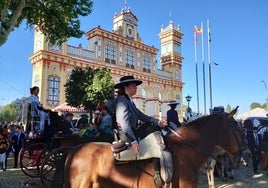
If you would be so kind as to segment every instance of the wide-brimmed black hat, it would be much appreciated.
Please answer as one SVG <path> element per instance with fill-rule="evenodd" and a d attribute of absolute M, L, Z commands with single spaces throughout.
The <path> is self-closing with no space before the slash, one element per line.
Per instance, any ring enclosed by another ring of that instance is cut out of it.
<path fill-rule="evenodd" d="M 171 100 L 173 101 L 169 101 L 168 105 L 176 105 L 180 103 L 175 100 Z"/>
<path fill-rule="evenodd" d="M 86 114 L 81 114 L 80 117 L 84 117 L 87 118 L 90 117 Z"/>
<path fill-rule="evenodd" d="M 120 78 L 120 82 L 116 84 L 115 84 L 114 88 L 118 88 L 117 89 L 121 88 L 127 84 L 130 83 L 135 83 L 137 86 L 143 83 L 141 82 L 143 81 L 134 79 L 134 76 L 125 76 Z"/>

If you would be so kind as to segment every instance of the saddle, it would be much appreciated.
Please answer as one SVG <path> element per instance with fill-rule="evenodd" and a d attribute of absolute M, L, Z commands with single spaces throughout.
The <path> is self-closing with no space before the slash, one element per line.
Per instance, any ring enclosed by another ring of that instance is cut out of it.
<path fill-rule="evenodd" d="M 137 154 L 136 156 L 130 148 L 130 144 L 126 142 L 122 141 L 116 141 L 112 143 L 111 148 L 113 152 L 115 164 L 119 164 L 136 161 L 141 160 L 153 159 L 157 158 L 160 163 L 161 169 L 159 173 L 159 169 L 155 172 L 155 176 L 160 174 L 162 178 L 158 177 L 160 178 L 155 177 L 156 185 L 158 188 L 161 183 L 162 185 L 161 180 L 159 182 L 159 178 L 163 180 L 166 184 L 164 185 L 168 185 L 171 180 L 173 172 L 173 168 L 172 157 L 170 153 L 166 148 L 165 144 L 160 131 L 156 131 L 148 135 L 143 139 L 139 142 L 140 147 L 140 151 L 138 155 Z"/>

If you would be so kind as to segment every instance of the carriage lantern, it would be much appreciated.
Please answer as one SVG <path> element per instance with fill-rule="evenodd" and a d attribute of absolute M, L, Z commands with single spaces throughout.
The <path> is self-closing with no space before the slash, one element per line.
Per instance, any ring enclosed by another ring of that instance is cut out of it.
<path fill-rule="evenodd" d="M 189 96 L 189 93 L 188 96 L 185 97 L 188 104 L 187 112 L 190 113 L 190 108 L 189 104 L 191 100 L 192 96 Z"/>

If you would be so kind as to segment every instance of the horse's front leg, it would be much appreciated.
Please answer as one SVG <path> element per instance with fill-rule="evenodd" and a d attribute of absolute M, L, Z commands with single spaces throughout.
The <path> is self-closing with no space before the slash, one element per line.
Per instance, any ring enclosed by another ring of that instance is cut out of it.
<path fill-rule="evenodd" d="M 222 158 L 220 164 L 221 162 L 221 172 L 222 180 L 225 181 L 226 181 L 225 172 L 228 173 L 226 171 L 225 158 Z"/>
<path fill-rule="evenodd" d="M 210 164 L 208 167 L 207 175 L 208 179 L 208 184 L 209 188 L 215 188 L 214 172 L 216 163 L 216 160 L 215 159 L 211 159 Z"/>

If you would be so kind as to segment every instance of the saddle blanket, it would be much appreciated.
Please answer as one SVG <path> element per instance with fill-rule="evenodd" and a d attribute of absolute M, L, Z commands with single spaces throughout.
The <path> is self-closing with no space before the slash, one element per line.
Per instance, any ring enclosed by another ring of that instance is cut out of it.
<path fill-rule="evenodd" d="M 161 152 L 162 148 L 165 148 L 164 142 L 160 131 L 157 131 L 150 134 L 143 139 L 139 141 L 140 147 L 140 151 L 138 155 L 135 155 L 130 147 L 126 150 L 123 151 L 118 154 L 115 154 L 115 159 L 118 161 L 128 161 L 139 160 L 143 160 L 151 158 L 160 158 L 161 156 Z"/>

